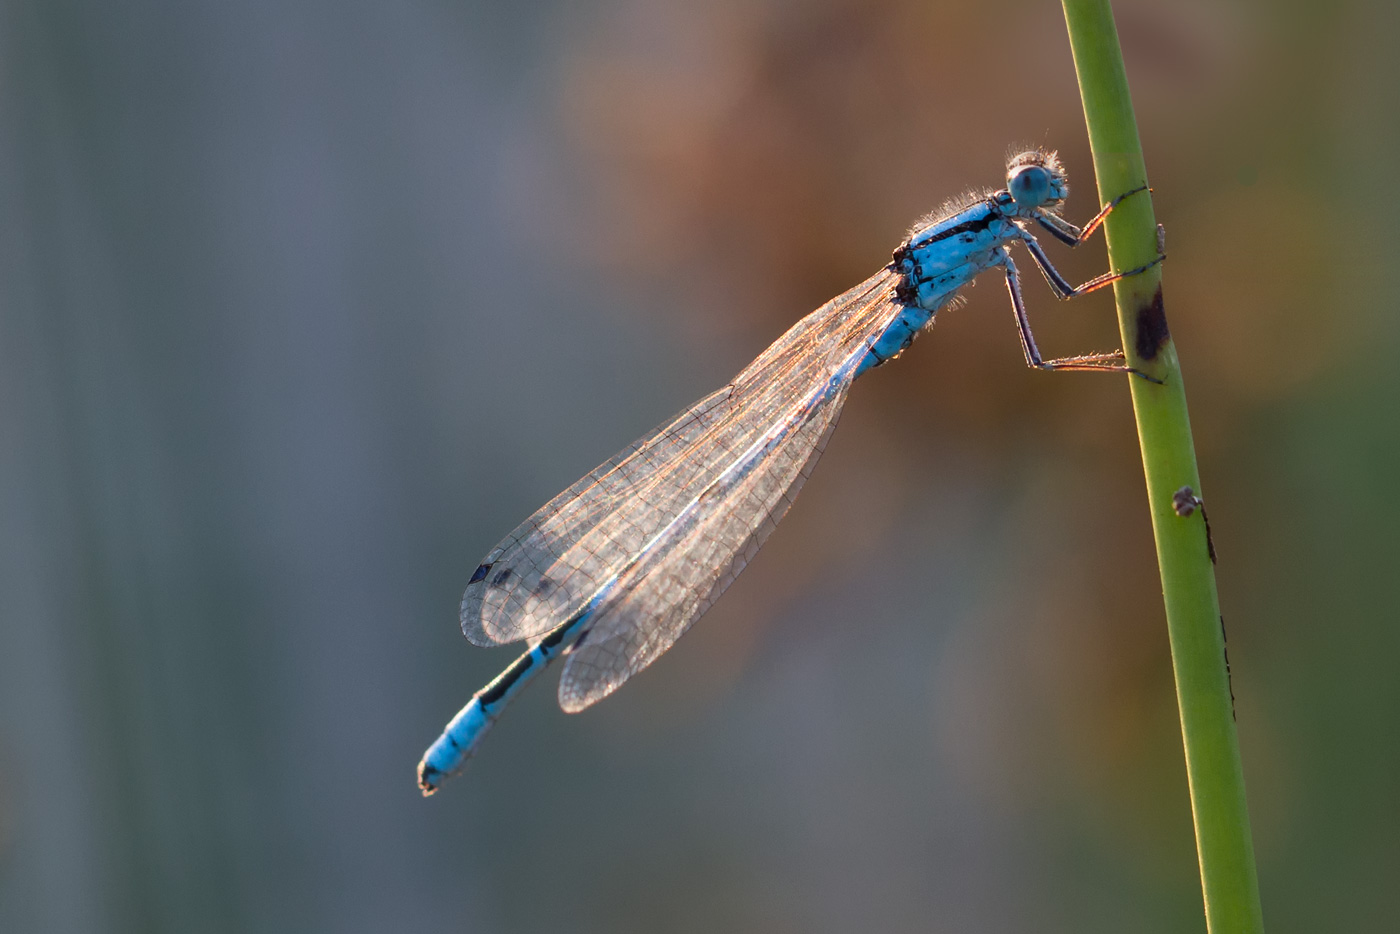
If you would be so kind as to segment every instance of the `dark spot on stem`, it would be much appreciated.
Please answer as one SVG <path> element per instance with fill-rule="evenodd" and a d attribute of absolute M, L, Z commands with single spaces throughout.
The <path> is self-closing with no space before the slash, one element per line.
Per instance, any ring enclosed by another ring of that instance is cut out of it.
<path fill-rule="evenodd" d="M 1207 549 L 1208 557 L 1213 565 L 1217 564 L 1217 554 L 1213 542 L 1213 538 L 1208 517 L 1203 504 L 1201 508 L 1205 528 Z"/>
<path fill-rule="evenodd" d="M 1230 695 L 1232 711 L 1232 720 L 1237 720 L 1237 715 L 1235 709 L 1235 697 L 1233 693 L 1232 675 L 1228 655 L 1228 641 L 1225 628 L 1225 622 L 1222 613 L 1220 620 L 1222 639 L 1222 644 L 1224 649 L 1223 656 L 1227 678 L 1227 685 Z"/>
<path fill-rule="evenodd" d="M 1160 284 L 1151 301 L 1138 309 L 1136 317 L 1136 330 L 1135 347 L 1137 356 L 1144 361 L 1151 361 L 1155 359 L 1162 348 L 1170 338 Z"/>
<path fill-rule="evenodd" d="M 1187 517 L 1199 510 L 1202 514 L 1206 540 L 1208 556 L 1213 565 L 1217 563 L 1217 557 L 1210 525 L 1204 502 L 1199 496 L 1195 495 L 1193 488 L 1189 486 L 1183 486 L 1173 494 L 1173 509 L 1179 516 Z"/>

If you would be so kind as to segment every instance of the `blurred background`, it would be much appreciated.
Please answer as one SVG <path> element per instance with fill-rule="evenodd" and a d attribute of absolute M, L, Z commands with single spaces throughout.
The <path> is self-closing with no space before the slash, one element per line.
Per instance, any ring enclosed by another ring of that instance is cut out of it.
<path fill-rule="evenodd" d="M 1003 286 L 990 276 L 898 362 L 860 382 L 815 479 L 761 556 L 690 636 L 613 698 L 575 718 L 558 712 L 551 678 L 518 701 L 466 774 L 426 801 L 414 785 L 415 762 L 446 720 L 517 652 L 469 647 L 456 625 L 457 600 L 479 558 L 538 505 L 648 428 L 722 383 L 802 315 L 879 268 L 914 219 L 966 187 L 999 186 L 1010 145 L 1058 147 L 1076 185 L 1066 215 L 1082 222 L 1098 207 L 1072 64 L 1058 4 L 623 0 L 592 2 L 5 0 L 0 18 L 0 930 L 18 932 L 1192 931 L 1203 923 L 1168 644 L 1125 380 L 1025 369 Z M 1400 912 L 1399 678 L 1400 376 L 1393 236 L 1400 191 L 1387 181 L 1399 138 L 1395 4 L 1122 3 L 1117 13 L 1159 217 L 1168 226 L 1167 311 L 1183 362 L 1215 542 L 1266 919 L 1271 932 L 1384 931 Z M 1026 283 L 1041 348 L 1055 356 L 1116 346 L 1111 298 L 1102 293 L 1062 306 L 1034 275 Z M 1099 242 L 1053 258 L 1077 282 L 1106 268 Z"/>

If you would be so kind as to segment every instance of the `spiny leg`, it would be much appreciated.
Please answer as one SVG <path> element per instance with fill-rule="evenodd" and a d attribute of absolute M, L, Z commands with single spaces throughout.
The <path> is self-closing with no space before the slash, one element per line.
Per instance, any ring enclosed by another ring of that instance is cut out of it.
<path fill-rule="evenodd" d="M 1149 190 L 1145 184 L 1120 195 L 1105 204 L 1093 218 L 1081 228 L 1055 214 L 1037 213 L 1036 219 L 1039 224 L 1058 239 L 1072 247 L 1080 245 L 1099 228 L 1117 205 L 1131 195 Z"/>
<path fill-rule="evenodd" d="M 1119 273 L 1107 272 L 1078 286 L 1071 286 L 1061 273 L 1054 267 L 1044 249 L 1034 237 L 1028 233 L 1023 233 L 1023 240 L 1034 261 L 1057 297 L 1062 300 L 1094 291 L 1119 280 L 1140 274 L 1163 262 L 1165 254 L 1160 252 L 1156 258 L 1136 268 Z"/>
<path fill-rule="evenodd" d="M 1098 354 L 1090 354 L 1046 360 L 1042 357 L 1036 345 L 1025 308 L 1019 282 L 1019 277 L 1013 260 L 1008 256 L 1005 260 L 1007 284 L 1027 365 L 1031 367 L 1045 370 L 1086 371 L 1090 370 L 1131 373 L 1157 384 L 1161 381 L 1136 368 L 1124 363 L 1125 357 L 1121 350 Z"/>

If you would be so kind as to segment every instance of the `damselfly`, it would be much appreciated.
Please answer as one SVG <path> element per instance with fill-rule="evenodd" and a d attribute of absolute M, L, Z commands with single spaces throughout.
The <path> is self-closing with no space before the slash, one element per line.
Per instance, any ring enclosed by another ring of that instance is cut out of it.
<path fill-rule="evenodd" d="M 898 356 L 979 272 L 1003 266 L 1026 363 L 1045 370 L 1108 370 L 1150 377 L 1126 364 L 1122 351 L 1044 360 L 1032 335 L 1010 246 L 1022 242 L 1058 298 L 1065 299 L 1144 271 L 1163 259 L 1120 273 L 1107 273 L 1074 288 L 1054 267 L 1031 231 L 1036 226 L 1073 248 L 1086 240 L 1123 198 L 1146 189 L 1142 185 L 1109 202 L 1081 229 L 1058 216 L 1069 189 L 1056 153 L 1036 150 L 1009 159 L 1005 189 L 968 195 L 919 222 L 882 270 L 801 320 L 726 385 L 627 447 L 545 505 L 494 548 L 471 575 L 459 610 L 462 629 L 472 644 L 491 646 L 526 640 L 529 650 L 469 701 L 427 751 L 417 769 L 421 790 L 430 795 L 446 777 L 460 770 L 508 701 L 558 656 L 567 656 L 558 691 L 560 707 L 576 713 L 609 694 L 667 650 L 717 599 L 753 557 L 789 507 L 824 449 L 854 379 Z"/>

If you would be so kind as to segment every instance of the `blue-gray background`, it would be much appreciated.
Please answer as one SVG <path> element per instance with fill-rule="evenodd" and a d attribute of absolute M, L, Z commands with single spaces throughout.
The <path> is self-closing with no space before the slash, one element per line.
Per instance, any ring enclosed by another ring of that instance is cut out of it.
<path fill-rule="evenodd" d="M 412 782 L 418 754 L 471 693 L 514 655 L 468 647 L 455 625 L 456 599 L 479 558 L 524 515 L 640 432 L 725 380 L 801 314 L 878 268 L 911 220 L 965 186 L 996 184 L 1010 143 L 1058 146 L 1077 186 L 1067 213 L 1082 220 L 1097 206 L 1059 7 L 1046 3 L 664 2 L 538 3 L 9 0 L 0 5 L 0 928 L 7 932 L 1184 931 L 1203 927 L 1171 673 L 1130 410 L 1123 379 L 1026 371 L 1001 283 L 985 281 L 904 358 L 860 383 L 816 477 L 765 552 L 693 634 L 617 696 L 576 718 L 558 713 L 550 686 L 533 689 L 492 735 L 468 774 L 425 802 Z M 1266 916 L 1271 932 L 1384 930 L 1400 912 L 1397 584 L 1400 457 L 1395 280 L 1396 12 L 1392 4 L 1121 3 L 1119 19 L 1160 218 L 1169 229 L 1168 313 L 1184 362 L 1220 574 Z M 1104 349 L 1117 340 L 1107 297 L 1058 305 L 1036 279 L 1027 285 L 1043 349 L 1058 354 Z M 1072 279 L 1103 269 L 1101 245 L 1072 256 L 1050 247 Z"/>

